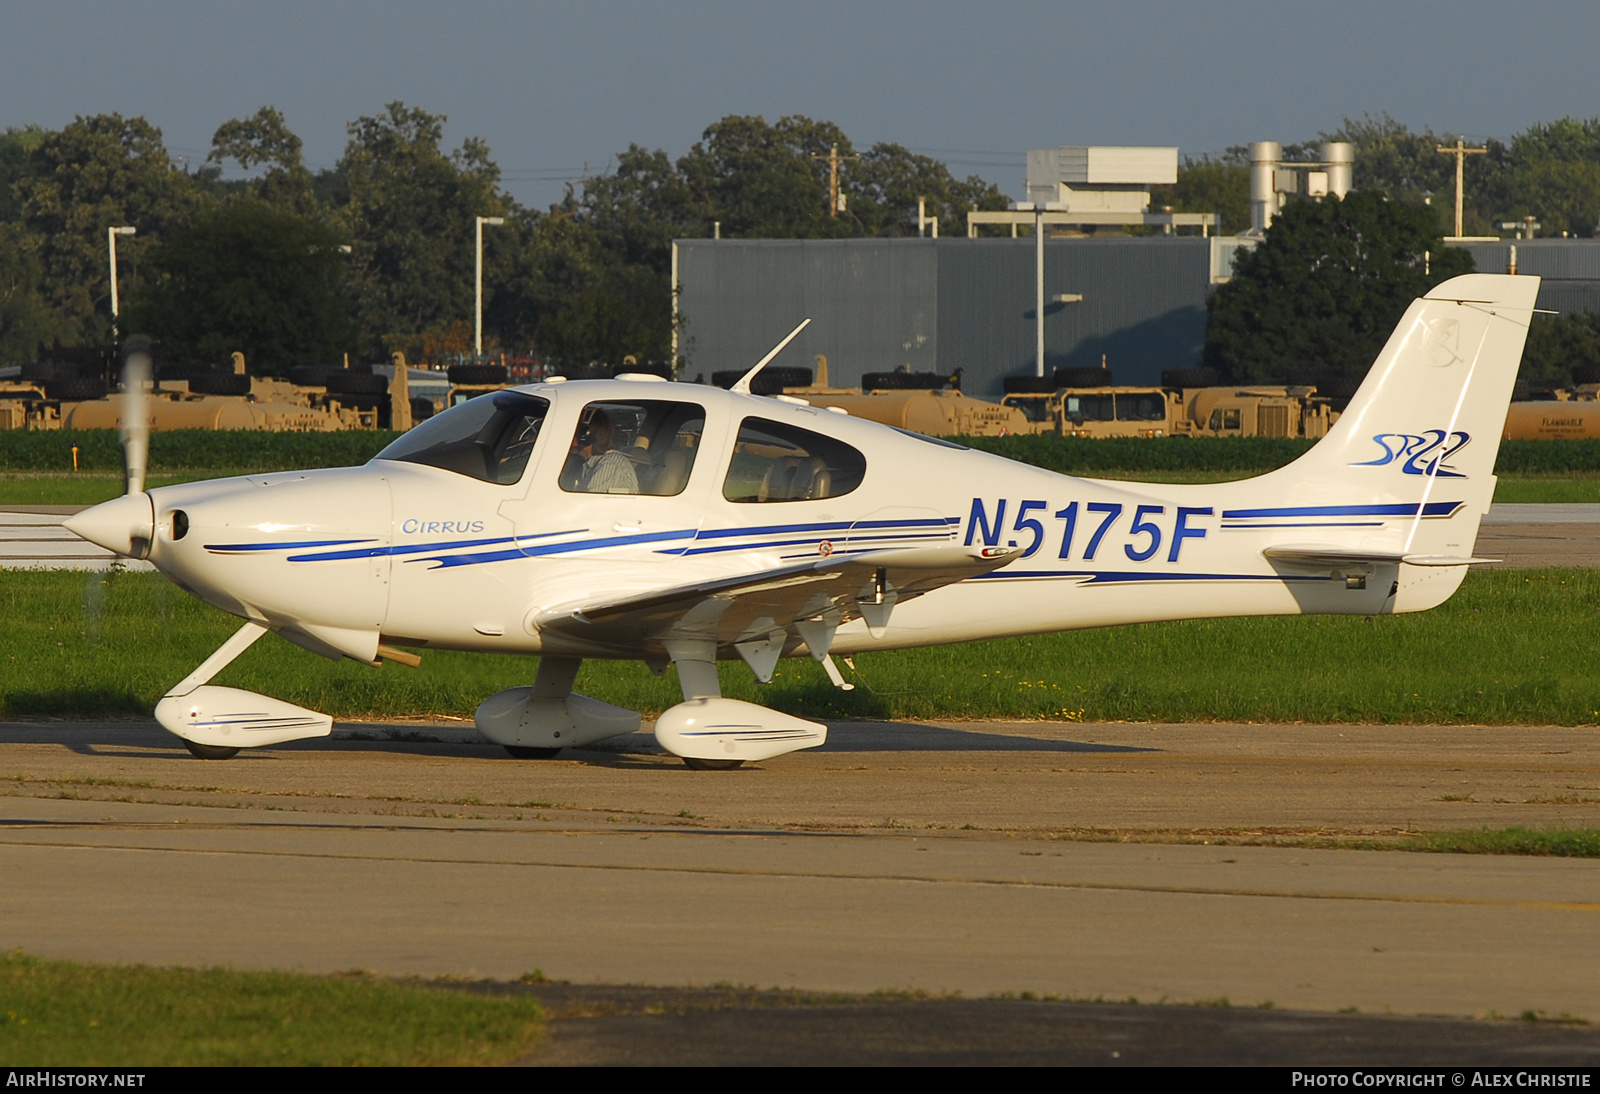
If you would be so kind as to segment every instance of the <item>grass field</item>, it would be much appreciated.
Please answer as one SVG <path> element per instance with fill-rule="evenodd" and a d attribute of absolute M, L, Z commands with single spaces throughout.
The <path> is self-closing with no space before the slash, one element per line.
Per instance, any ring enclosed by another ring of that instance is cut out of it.
<path fill-rule="evenodd" d="M 1431 612 L 1399 616 L 1245 618 L 1153 624 L 859 655 L 855 692 L 837 692 L 810 658 L 781 661 L 772 685 L 759 685 L 742 662 L 721 665 L 724 694 L 815 717 L 974 718 L 1008 717 L 1076 720 L 1544 724 L 1600 724 L 1600 681 L 1593 672 L 1594 640 L 1600 621 L 1600 570 L 1475 571 L 1452 601 Z M 159 575 L 13 571 L 0 573 L 0 718 L 148 716 L 160 694 L 222 644 L 238 621 L 188 596 Z M 469 717 L 478 703 L 498 689 L 532 682 L 535 664 L 523 657 L 428 651 L 420 669 L 329 662 L 269 636 L 230 665 L 214 682 L 267 693 L 341 717 Z M 579 675 L 580 692 L 653 714 L 680 701 L 674 672 L 657 679 L 641 663 L 588 661 Z"/>
<path fill-rule="evenodd" d="M 45 960 L 17 952 L 0 956 L 0 1067 L 62 1066 L 134 1068 L 152 1066 L 283 1065 L 477 1065 L 506 1063 L 534 1049 L 543 1030 L 538 1002 L 525 996 L 470 993 L 363 976 L 319 977 L 280 972 L 236 972 L 231 970 L 105 966 Z"/>
<path fill-rule="evenodd" d="M 82 472 L 16 472 L 0 474 L 0 505 L 89 505 L 117 497 L 124 489 L 120 472 L 86 471 Z M 1591 472 L 1507 473 L 1499 476 L 1494 501 L 1516 503 L 1600 503 L 1600 473 Z M 1166 483 L 1204 483 L 1233 481 L 1251 476 L 1252 472 L 1229 472 L 1132 470 L 1095 472 L 1092 477 Z M 147 485 L 153 487 L 198 480 L 256 473 L 253 469 L 218 469 L 151 474 Z"/>

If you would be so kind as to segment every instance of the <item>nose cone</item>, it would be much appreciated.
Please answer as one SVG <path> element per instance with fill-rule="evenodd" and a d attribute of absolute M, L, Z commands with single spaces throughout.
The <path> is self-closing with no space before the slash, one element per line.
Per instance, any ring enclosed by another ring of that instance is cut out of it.
<path fill-rule="evenodd" d="M 147 555 L 154 536 L 154 510 L 150 495 L 141 492 L 125 495 L 82 511 L 64 521 L 64 526 L 76 535 L 96 545 L 121 555 L 142 558 Z"/>

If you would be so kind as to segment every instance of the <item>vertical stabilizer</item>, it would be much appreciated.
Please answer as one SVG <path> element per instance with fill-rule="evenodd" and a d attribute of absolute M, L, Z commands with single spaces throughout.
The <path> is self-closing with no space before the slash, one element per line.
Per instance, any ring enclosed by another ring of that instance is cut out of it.
<path fill-rule="evenodd" d="M 1264 502 L 1302 507 L 1384 507 L 1388 520 L 1373 529 L 1350 528 L 1336 536 L 1338 546 L 1395 555 L 1453 558 L 1468 556 L 1494 492 L 1493 468 L 1539 285 L 1537 277 L 1473 274 L 1450 279 L 1412 303 L 1340 419 L 1321 442 L 1296 462 L 1252 482 Z M 1403 511 L 1410 520 L 1391 519 Z"/>

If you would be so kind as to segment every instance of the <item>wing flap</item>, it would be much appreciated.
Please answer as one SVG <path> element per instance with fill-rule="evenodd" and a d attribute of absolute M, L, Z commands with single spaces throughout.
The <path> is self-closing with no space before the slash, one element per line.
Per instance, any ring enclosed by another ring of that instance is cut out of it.
<path fill-rule="evenodd" d="M 792 648 L 800 642 L 794 623 L 828 617 L 836 624 L 874 612 L 883 602 L 898 603 L 999 568 L 1019 557 L 1020 549 L 995 554 L 993 549 L 943 545 L 936 547 L 896 549 L 825 558 L 553 611 L 533 621 L 538 630 L 584 642 L 632 648 L 680 637 L 711 639 L 724 646 L 782 630 Z"/>

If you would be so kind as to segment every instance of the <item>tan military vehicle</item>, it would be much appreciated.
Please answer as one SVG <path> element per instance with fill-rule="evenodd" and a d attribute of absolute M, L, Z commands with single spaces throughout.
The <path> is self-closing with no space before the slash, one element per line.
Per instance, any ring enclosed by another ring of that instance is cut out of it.
<path fill-rule="evenodd" d="M 1083 437 L 1256 436 L 1320 438 L 1339 416 L 1312 386 L 1263 386 L 1241 387 L 1191 383 L 1215 378 L 1208 370 L 1168 370 L 1160 386 L 1115 385 L 1110 369 L 1056 369 L 1053 390 L 1050 380 L 1028 377 L 1009 379 L 1004 403 L 1027 416 L 1034 432 Z"/>
<path fill-rule="evenodd" d="M 862 390 L 830 386 L 826 356 L 817 354 L 815 380 L 809 384 L 786 384 L 782 390 L 786 397 L 802 399 L 810 405 L 840 409 L 856 417 L 931 436 L 998 436 L 1034 432 L 1028 420 L 1016 409 L 966 396 L 959 389 L 960 375 L 915 374 L 908 371 L 864 374 Z"/>
<path fill-rule="evenodd" d="M 1600 384 L 1588 383 L 1538 393 L 1543 397 L 1529 400 L 1520 381 L 1508 410 L 1503 439 L 1559 440 L 1600 438 Z"/>

